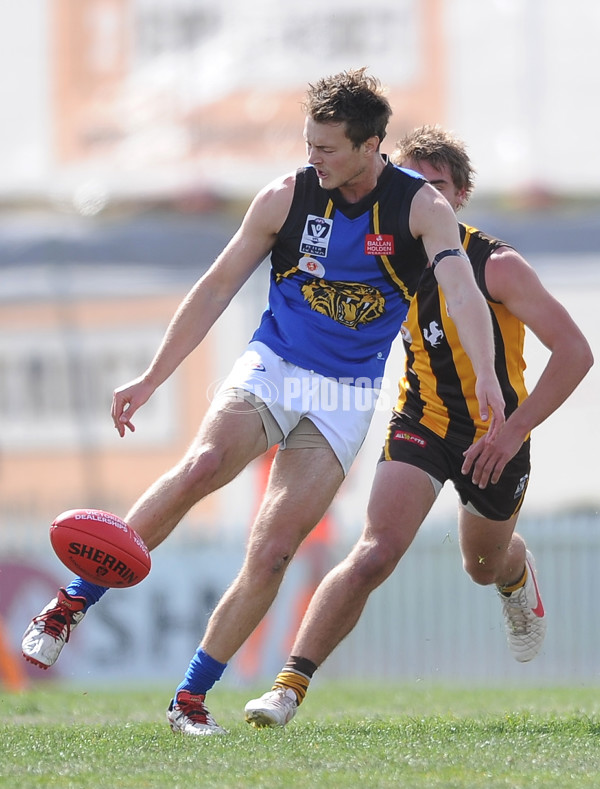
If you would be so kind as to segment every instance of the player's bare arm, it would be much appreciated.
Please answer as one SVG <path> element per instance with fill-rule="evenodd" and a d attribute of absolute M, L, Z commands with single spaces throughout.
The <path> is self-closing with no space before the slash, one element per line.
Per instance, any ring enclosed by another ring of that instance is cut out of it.
<path fill-rule="evenodd" d="M 574 390 L 593 364 L 592 351 L 586 339 L 565 308 L 548 292 L 531 266 L 513 249 L 502 247 L 492 254 L 486 268 L 486 284 L 492 298 L 504 304 L 514 316 L 523 322 L 550 351 L 548 362 L 530 394 L 510 416 L 493 441 L 486 444 L 478 442 L 465 453 L 464 474 L 473 470 L 473 480 L 482 487 L 498 481 L 505 466 L 517 452 L 531 431 L 561 406 Z"/>
<path fill-rule="evenodd" d="M 269 253 L 290 208 L 294 187 L 294 176 L 290 175 L 272 182 L 255 197 L 239 229 L 209 269 L 195 284 L 180 304 L 148 369 L 139 377 L 114 391 L 111 412 L 114 424 L 120 435 L 124 436 L 126 428 L 133 432 L 135 428 L 131 420 L 134 414 L 200 343 L 235 295 Z"/>
<path fill-rule="evenodd" d="M 476 391 L 482 420 L 490 423 L 488 434 L 492 439 L 504 421 L 504 401 L 494 367 L 494 345 L 492 325 L 488 306 L 475 281 L 471 266 L 462 249 L 457 221 L 453 210 L 444 197 L 433 187 L 427 184 L 419 190 L 413 201 L 410 220 L 411 233 L 422 238 L 429 262 L 441 256 L 435 268 L 435 275 L 443 291 L 451 315 L 456 325 L 463 346 L 470 359 L 477 377 Z M 458 254 L 442 254 L 448 251 L 458 251 Z"/>

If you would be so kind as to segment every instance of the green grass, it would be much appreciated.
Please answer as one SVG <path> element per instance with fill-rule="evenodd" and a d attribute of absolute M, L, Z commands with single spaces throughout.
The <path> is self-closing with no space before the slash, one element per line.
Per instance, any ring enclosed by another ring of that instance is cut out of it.
<path fill-rule="evenodd" d="M 315 684 L 295 720 L 285 729 L 256 731 L 243 722 L 241 712 L 246 701 L 264 687 L 241 691 L 219 688 L 211 694 L 209 707 L 219 722 L 231 732 L 227 737 L 192 738 L 172 735 L 163 717 L 170 689 L 81 691 L 71 686 L 43 684 L 20 694 L 0 694 L 0 786 L 12 789 L 44 787 L 99 789 L 168 789 L 310 788 L 350 787 L 418 789 L 422 787 L 485 789 L 542 787 L 583 789 L 600 786 L 600 688 L 473 689 L 440 687 L 425 683 L 406 686 Z"/>

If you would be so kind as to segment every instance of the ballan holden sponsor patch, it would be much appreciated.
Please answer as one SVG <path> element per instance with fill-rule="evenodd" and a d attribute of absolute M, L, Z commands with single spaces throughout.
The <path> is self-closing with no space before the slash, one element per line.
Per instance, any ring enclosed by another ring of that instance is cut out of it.
<path fill-rule="evenodd" d="M 388 255 L 394 255 L 394 236 L 386 234 L 367 234 L 365 237 L 365 254 L 377 256 Z"/>

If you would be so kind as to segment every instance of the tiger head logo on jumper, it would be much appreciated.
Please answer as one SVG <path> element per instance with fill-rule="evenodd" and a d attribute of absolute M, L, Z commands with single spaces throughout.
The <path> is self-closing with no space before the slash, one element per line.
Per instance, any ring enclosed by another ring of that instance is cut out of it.
<path fill-rule="evenodd" d="M 359 325 L 368 323 L 380 317 L 385 311 L 385 301 L 383 296 L 377 288 L 360 283 L 353 283 L 330 281 L 319 279 L 314 279 L 303 285 L 302 292 L 305 299 L 309 302 L 311 309 L 332 319 L 341 324 L 353 329 L 357 329 Z"/>

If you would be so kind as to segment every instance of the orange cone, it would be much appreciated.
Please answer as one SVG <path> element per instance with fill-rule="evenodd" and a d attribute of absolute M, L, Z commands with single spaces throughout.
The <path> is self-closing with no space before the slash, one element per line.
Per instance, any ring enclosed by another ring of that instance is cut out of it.
<path fill-rule="evenodd" d="M 28 684 L 26 674 L 19 658 L 15 655 L 10 646 L 7 629 L 1 616 L 0 618 L 0 681 L 8 690 L 16 692 L 24 690 Z"/>

